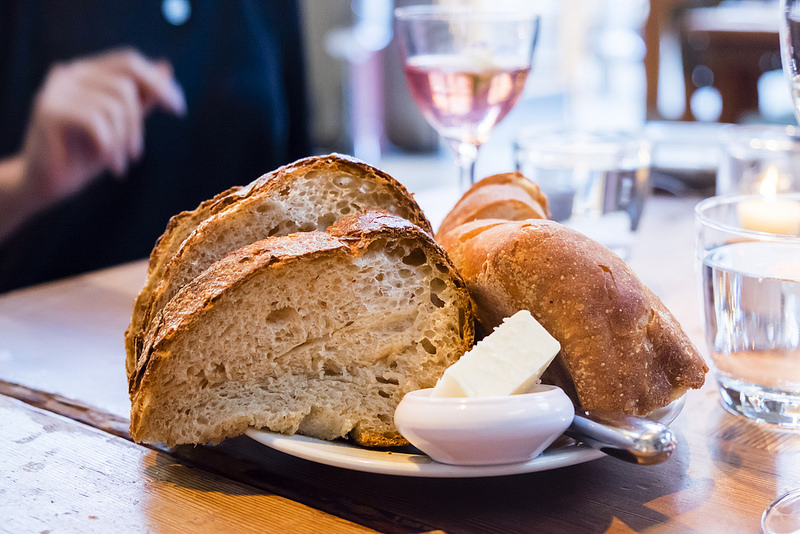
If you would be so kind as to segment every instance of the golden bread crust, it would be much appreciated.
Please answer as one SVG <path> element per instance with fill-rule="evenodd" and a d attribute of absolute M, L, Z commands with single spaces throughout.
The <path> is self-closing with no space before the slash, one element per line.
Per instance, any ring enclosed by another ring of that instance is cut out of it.
<path fill-rule="evenodd" d="M 456 227 L 471 221 L 483 219 L 523 220 L 535 218 L 549 218 L 547 199 L 536 184 L 517 171 L 489 176 L 475 183 L 461 198 L 441 223 L 436 236 L 438 241 Z"/>
<path fill-rule="evenodd" d="M 314 231 L 270 238 L 242 247 L 216 262 L 179 291 L 153 318 L 143 344 L 143 350 L 129 384 L 132 403 L 130 432 L 135 441 L 162 442 L 170 444 L 216 442 L 242 433 L 248 426 L 282 418 L 287 419 L 298 416 L 268 413 L 273 407 L 266 403 L 257 403 L 257 408 L 238 418 L 218 414 L 219 420 L 206 423 L 213 428 L 188 437 L 173 433 L 181 418 L 192 419 L 182 409 L 168 414 L 175 402 L 173 390 L 183 376 L 171 377 L 167 368 L 188 372 L 192 366 L 178 363 L 194 357 L 179 350 L 188 338 L 201 353 L 217 340 L 197 337 L 198 329 L 213 323 L 209 317 L 224 299 L 236 298 L 266 283 L 282 293 L 304 289 L 296 287 L 280 288 L 282 277 L 300 266 L 319 265 L 313 270 L 324 273 L 332 259 L 350 261 L 391 244 L 408 243 L 421 253 L 390 260 L 399 269 L 430 264 L 438 276 L 446 276 L 458 297 L 447 305 L 447 315 L 458 320 L 457 346 L 439 347 L 441 354 L 418 348 L 417 353 L 424 356 L 430 378 L 419 384 L 417 373 L 394 377 L 381 386 L 392 391 L 396 403 L 405 395 L 404 387 L 432 387 L 440 374 L 472 345 L 474 336 L 472 310 L 466 286 L 447 255 L 428 233 L 406 220 L 385 212 L 369 212 L 343 219 L 326 232 Z M 395 446 L 407 443 L 386 419 L 378 420 L 367 418 L 354 421 L 348 428 L 352 439 L 365 446 Z M 270 375 L 247 376 L 257 387 L 247 387 L 248 394 L 267 392 Z M 231 346 L 227 374 L 233 373 L 233 361 L 246 352 L 245 347 Z M 412 307 L 415 314 L 427 314 L 432 302 L 424 299 Z M 303 392 L 269 390 L 270 395 L 294 396 Z M 347 385 L 341 379 L 334 377 L 331 381 L 336 392 Z M 373 357 L 374 346 L 361 346 L 364 358 Z M 359 390 L 353 393 L 358 399 L 367 396 L 367 392 Z M 308 310 L 311 316 L 324 314 L 326 310 Z M 214 386 L 200 383 L 190 391 Z M 169 425 L 158 425 L 157 420 L 176 421 Z M 303 368 L 293 370 L 303 375 L 312 371 Z M 385 393 L 374 395 L 386 404 Z M 262 363 L 255 364 L 253 373 L 266 372 L 257 370 Z M 388 246 L 386 254 L 392 254 L 393 246 Z M 223 385 L 235 379 L 223 379 Z M 273 348 L 258 349 L 269 353 Z M 345 301 L 347 290 L 340 296 Z M 361 306 L 355 299 L 352 306 Z M 262 359 L 255 355 L 253 362 Z"/>
<path fill-rule="evenodd" d="M 151 255 L 149 272 L 144 286 L 135 303 L 131 321 L 125 335 L 127 374 L 133 373 L 142 349 L 142 344 L 150 321 L 188 279 L 184 281 L 186 269 L 198 269 L 198 265 L 206 266 L 218 258 L 205 258 L 205 243 L 211 241 L 223 241 L 222 236 L 227 232 L 237 232 L 235 224 L 252 231 L 257 225 L 252 223 L 262 211 L 285 210 L 299 202 L 291 197 L 292 191 L 301 180 L 314 181 L 316 176 L 342 175 L 335 193 L 331 193 L 335 198 L 356 199 L 372 208 L 385 209 L 408 219 L 431 235 L 432 228 L 424 213 L 404 186 L 392 177 L 376 168 L 349 156 L 336 154 L 304 158 L 265 174 L 244 187 L 233 188 L 203 203 L 194 211 L 181 213 L 171 219 L 164 234 L 160 237 Z M 323 230 L 335 221 L 313 213 L 306 213 L 306 219 L 293 231 Z M 280 228 L 271 228 L 247 241 L 251 242 L 272 235 L 286 235 L 294 226 L 288 225 Z"/>
<path fill-rule="evenodd" d="M 136 344 L 141 325 L 141 319 L 145 314 L 151 300 L 152 294 L 163 274 L 163 269 L 184 240 L 202 221 L 212 214 L 223 209 L 237 200 L 234 195 L 241 187 L 234 186 L 210 199 L 203 201 L 195 210 L 178 213 L 169 219 L 165 232 L 157 240 L 149 258 L 146 282 L 134 302 L 133 320 L 127 328 L 125 334 L 125 345 L 127 357 L 126 364 L 127 371 L 130 375 L 134 361 L 133 355 L 137 352 Z"/>
<path fill-rule="evenodd" d="M 525 308 L 562 344 L 562 350 L 552 369 L 543 377 L 576 392 L 578 404 L 584 409 L 643 415 L 668 404 L 689 389 L 702 386 L 707 368 L 702 358 L 666 307 L 638 278 L 625 262 L 606 248 L 580 233 L 553 221 L 535 219 L 526 221 L 474 221 L 453 230 L 441 242 L 466 280 L 476 307 L 476 315 L 484 330 L 490 331 L 506 317 Z M 572 383 L 565 383 L 564 376 L 569 376 Z"/>

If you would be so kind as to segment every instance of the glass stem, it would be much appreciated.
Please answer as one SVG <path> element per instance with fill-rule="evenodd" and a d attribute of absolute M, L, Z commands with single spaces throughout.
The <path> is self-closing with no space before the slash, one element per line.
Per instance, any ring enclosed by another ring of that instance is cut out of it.
<path fill-rule="evenodd" d="M 456 163 L 459 168 L 459 188 L 463 192 L 470 188 L 475 183 L 475 165 L 477 158 L 479 146 L 468 142 L 463 142 L 456 140 L 450 140 L 450 144 L 454 150 L 456 155 Z"/>

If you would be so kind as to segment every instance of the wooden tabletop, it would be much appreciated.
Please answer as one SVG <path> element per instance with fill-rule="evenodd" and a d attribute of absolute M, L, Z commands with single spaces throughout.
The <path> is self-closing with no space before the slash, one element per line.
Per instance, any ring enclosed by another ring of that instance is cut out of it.
<path fill-rule="evenodd" d="M 127 435 L 128 401 L 125 379 L 123 333 L 145 274 L 144 261 L 1 295 L 0 300 L 0 532 L 362 532 L 758 532 L 761 512 L 777 496 L 800 485 L 800 434 L 750 422 L 723 411 L 711 377 L 703 389 L 689 394 L 683 412 L 671 426 L 678 437 L 678 450 L 666 463 L 648 467 L 636 466 L 608 457 L 554 470 L 500 477 L 465 479 L 415 478 L 363 473 L 314 463 L 274 451 L 244 436 L 213 446 L 150 447 L 133 444 Z M 649 200 L 630 258 L 631 265 L 669 307 L 704 354 L 694 269 L 692 208 L 699 198 L 656 196 Z"/>

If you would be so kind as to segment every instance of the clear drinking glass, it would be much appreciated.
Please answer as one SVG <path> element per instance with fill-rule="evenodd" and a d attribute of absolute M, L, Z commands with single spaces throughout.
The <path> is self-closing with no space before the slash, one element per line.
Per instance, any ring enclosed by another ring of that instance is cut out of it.
<path fill-rule="evenodd" d="M 716 178 L 716 194 L 752 194 L 771 195 L 794 192 L 800 192 L 800 128 L 789 125 L 763 124 L 729 124 L 720 130 L 721 151 L 718 172 Z"/>
<path fill-rule="evenodd" d="M 461 4 L 448 3 L 402 7 L 395 10 L 396 30 L 404 60 L 404 69 L 411 93 L 426 119 L 454 150 L 460 171 L 460 184 L 463 191 L 474 183 L 474 169 L 479 147 L 487 140 L 494 127 L 502 120 L 518 101 L 530 71 L 539 23 L 538 14 L 521 11 L 498 11 Z"/>
<path fill-rule="evenodd" d="M 717 196 L 702 201 L 696 206 L 698 259 L 705 318 L 704 331 L 723 405 L 730 411 L 758 421 L 800 430 L 800 193 L 769 198 L 757 195 Z"/>
<path fill-rule="evenodd" d="M 650 144 L 646 139 L 629 133 L 612 131 L 584 131 L 568 130 L 539 130 L 524 132 L 514 140 L 514 150 L 516 169 L 536 182 L 547 196 L 552 219 L 574 228 L 606 246 L 626 259 L 650 189 Z"/>

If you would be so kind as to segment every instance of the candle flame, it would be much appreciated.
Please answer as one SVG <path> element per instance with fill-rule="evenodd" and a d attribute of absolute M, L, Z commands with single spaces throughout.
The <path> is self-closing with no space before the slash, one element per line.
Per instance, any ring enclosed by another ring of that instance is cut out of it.
<path fill-rule="evenodd" d="M 761 181 L 759 189 L 760 194 L 769 197 L 775 197 L 777 193 L 779 174 L 777 168 L 770 166 L 765 172 Z"/>

